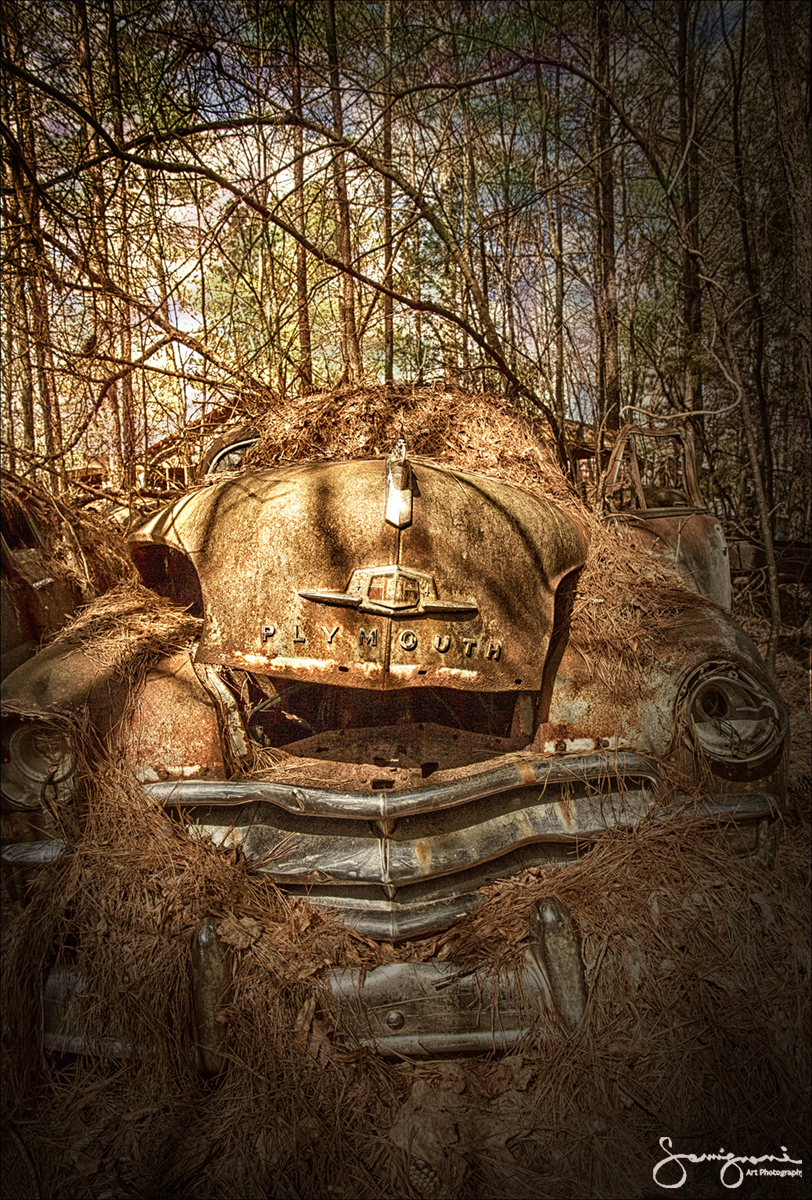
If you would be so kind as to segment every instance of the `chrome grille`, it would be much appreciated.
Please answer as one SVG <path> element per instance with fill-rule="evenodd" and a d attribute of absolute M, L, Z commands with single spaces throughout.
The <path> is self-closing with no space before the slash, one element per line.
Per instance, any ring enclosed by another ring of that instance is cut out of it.
<path fill-rule="evenodd" d="M 192 836 L 209 836 L 218 845 L 239 847 L 254 870 L 303 895 L 368 936 L 395 939 L 430 932 L 452 924 L 479 903 L 478 889 L 491 880 L 515 875 L 532 866 L 549 866 L 572 859 L 579 845 L 591 843 L 608 829 L 636 824 L 657 804 L 659 781 L 654 763 L 630 752 L 610 754 L 539 756 L 514 753 L 482 767 L 443 772 L 418 787 L 384 792 L 350 792 L 271 781 L 181 781 L 147 785 L 149 791 L 167 805 L 182 810 L 184 822 Z"/>

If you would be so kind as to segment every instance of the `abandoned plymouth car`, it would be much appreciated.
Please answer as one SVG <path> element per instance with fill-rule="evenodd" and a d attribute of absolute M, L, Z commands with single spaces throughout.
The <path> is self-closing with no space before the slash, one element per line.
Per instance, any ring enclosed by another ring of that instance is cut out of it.
<path fill-rule="evenodd" d="M 46 793 L 71 794 L 70 719 L 82 713 L 111 738 L 151 795 L 196 837 L 238 850 L 251 869 L 370 938 L 395 942 L 395 960 L 372 971 L 333 968 L 329 983 L 334 1002 L 361 1041 L 393 1054 L 506 1048 L 527 1031 L 527 995 L 574 1028 L 584 1013 L 585 991 L 577 930 L 562 905 L 546 900 L 534 908 L 523 967 L 499 985 L 497 1021 L 493 1019 L 490 978 L 445 962 L 397 961 L 397 943 L 447 928 L 475 910 L 490 882 L 566 864 L 607 831 L 685 811 L 706 813 L 740 852 L 769 866 L 785 788 L 787 714 L 754 645 L 721 605 L 688 590 L 673 575 L 672 611 L 657 644 L 619 700 L 612 674 L 572 637 L 572 608 L 593 601 L 578 590 L 595 531 L 579 504 L 563 505 L 507 483 L 413 455 L 401 441 L 387 459 L 311 462 L 217 475 L 154 515 L 131 535 L 131 554 L 146 586 L 203 619 L 200 640 L 154 666 L 126 712 L 109 699 L 103 672 L 76 646 L 55 645 L 13 673 L 5 683 L 4 804 L 20 810 L 38 810 Z M 203 922 L 195 941 L 197 1035 L 203 1069 L 216 1070 L 222 1034 L 215 1012 L 231 968 L 211 922 Z M 71 971 L 59 967 L 46 981 L 46 1045 L 73 1047 L 59 1020 Z M 61 853 L 61 840 L 8 846 L 3 858 L 17 868 Z"/>

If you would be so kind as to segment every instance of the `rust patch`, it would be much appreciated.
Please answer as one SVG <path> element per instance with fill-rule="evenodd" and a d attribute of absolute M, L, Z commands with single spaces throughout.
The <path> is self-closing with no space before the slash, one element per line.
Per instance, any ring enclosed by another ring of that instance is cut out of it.
<path fill-rule="evenodd" d="M 687 585 L 696 592 L 713 600 L 729 611 L 732 599 L 728 550 L 721 524 L 715 516 L 706 512 L 677 511 L 649 517 L 644 510 L 640 512 L 617 514 L 613 518 L 616 523 L 621 523 L 633 542 L 670 563 Z"/>
<path fill-rule="evenodd" d="M 422 870 L 427 873 L 430 870 L 432 858 L 430 842 L 425 839 L 420 839 L 414 842 L 414 852 Z"/>
<path fill-rule="evenodd" d="M 572 802 L 567 799 L 563 799 L 556 802 L 555 807 L 561 819 L 562 823 L 569 833 L 575 831 L 576 823 L 572 810 Z"/>

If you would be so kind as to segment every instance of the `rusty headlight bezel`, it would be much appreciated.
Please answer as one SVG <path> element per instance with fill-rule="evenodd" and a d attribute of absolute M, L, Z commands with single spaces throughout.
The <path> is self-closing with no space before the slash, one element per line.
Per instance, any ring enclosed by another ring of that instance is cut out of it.
<path fill-rule="evenodd" d="M 711 663 L 693 672 L 688 678 L 682 690 L 682 709 L 695 742 L 710 761 L 721 765 L 729 770 L 746 771 L 769 766 L 781 751 L 788 729 L 788 717 L 782 702 L 770 694 L 746 669 L 735 663 Z"/>
<path fill-rule="evenodd" d="M 4 717 L 2 734 L 3 760 L 2 797 L 15 808 L 30 809 L 39 808 L 43 802 L 43 789 L 46 785 L 56 787 L 60 798 L 65 799 L 70 794 L 74 762 L 69 736 L 59 722 L 10 716 Z"/>

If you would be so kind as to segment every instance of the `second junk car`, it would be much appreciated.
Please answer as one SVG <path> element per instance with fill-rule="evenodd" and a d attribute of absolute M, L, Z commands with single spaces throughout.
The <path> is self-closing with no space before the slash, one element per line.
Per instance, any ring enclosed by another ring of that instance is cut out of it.
<path fill-rule="evenodd" d="M 752 641 L 722 607 L 673 583 L 678 600 L 656 651 L 619 704 L 606 673 L 572 642 L 569 616 L 591 540 L 582 510 L 454 466 L 409 455 L 401 442 L 387 459 L 315 462 L 243 471 L 189 492 L 148 519 L 131 537 L 131 553 L 145 585 L 204 619 L 200 640 L 154 667 L 114 737 L 146 789 L 197 836 L 239 850 L 253 870 L 370 937 L 397 943 L 447 928 L 476 909 L 489 882 L 568 862 L 607 831 L 685 807 L 719 817 L 740 853 L 769 864 L 785 789 L 787 714 Z M 534 908 L 523 967 L 501 983 L 494 1022 L 490 979 L 443 962 L 394 961 L 374 970 L 333 969 L 332 999 L 360 1040 L 395 1054 L 507 1048 L 528 1029 L 519 994 L 555 1007 L 565 1024 L 577 1026 L 585 1007 L 578 936 L 566 911 L 550 900 Z M 45 735 L 59 718 L 87 702 L 93 679 L 79 648 L 54 647 L 13 673 L 3 689 L 8 710 L 5 803 L 37 809 L 44 780 L 70 789 L 70 746 Z M 211 1015 L 213 981 L 226 969 L 211 923 L 203 923 L 195 945 L 203 1067 L 216 1070 L 222 1034 Z M 59 853 L 54 842 L 14 849 L 20 861 Z M 275 770 L 253 771 L 262 748 L 279 752 Z M 51 980 L 53 1013 L 59 1013 L 59 979 Z"/>

